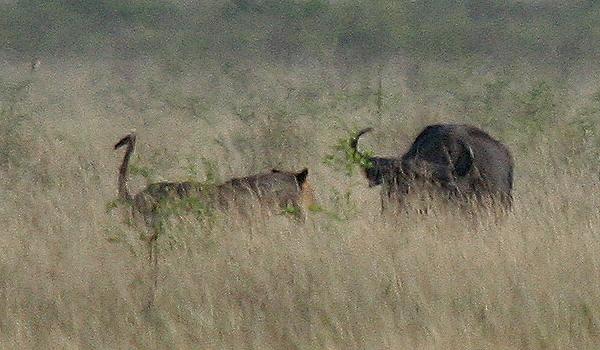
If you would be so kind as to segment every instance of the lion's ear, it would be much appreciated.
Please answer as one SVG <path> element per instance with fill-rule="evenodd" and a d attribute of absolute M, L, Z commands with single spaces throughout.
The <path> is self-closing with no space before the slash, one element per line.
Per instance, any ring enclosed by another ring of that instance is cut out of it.
<path fill-rule="evenodd" d="M 308 168 L 304 168 L 303 170 L 296 174 L 295 173 L 296 180 L 301 188 L 303 184 L 304 184 L 307 178 L 308 174 Z"/>

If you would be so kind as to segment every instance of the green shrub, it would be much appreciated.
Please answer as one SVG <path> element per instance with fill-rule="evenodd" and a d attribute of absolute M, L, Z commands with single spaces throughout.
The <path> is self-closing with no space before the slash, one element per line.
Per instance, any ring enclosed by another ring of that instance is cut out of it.
<path fill-rule="evenodd" d="M 373 152 L 369 150 L 358 152 L 351 146 L 358 136 L 358 132 L 353 132 L 349 138 L 340 138 L 336 144 L 332 147 L 333 153 L 326 155 L 323 163 L 337 170 L 343 170 L 347 176 L 352 176 L 354 173 L 356 168 L 359 167 L 365 169 L 369 168 L 373 165 L 370 159 L 373 155 Z"/>

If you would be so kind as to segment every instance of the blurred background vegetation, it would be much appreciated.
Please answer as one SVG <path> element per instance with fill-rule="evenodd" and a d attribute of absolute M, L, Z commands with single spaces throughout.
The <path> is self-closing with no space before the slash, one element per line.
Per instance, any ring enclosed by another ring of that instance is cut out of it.
<path fill-rule="evenodd" d="M 66 1 L 6 0 L 0 3 L 0 61 L 5 69 L 40 56 L 48 69 L 86 67 L 95 100 L 108 112 L 145 113 L 159 101 L 164 111 L 187 114 L 190 119 L 204 119 L 214 124 L 224 109 L 249 126 L 261 119 L 272 127 L 271 135 L 265 135 L 267 143 L 288 143 L 284 150 L 310 146 L 303 143 L 304 134 L 287 129 L 290 121 L 329 120 L 328 127 L 341 123 L 343 128 L 365 123 L 403 127 L 410 134 L 424 123 L 447 119 L 465 121 L 490 129 L 521 147 L 533 136 L 560 125 L 571 141 L 598 143 L 596 118 L 598 113 L 597 61 L 600 55 L 600 3 L 593 1 L 420 1 L 284 1 L 256 0 L 208 1 Z M 31 80 L 6 73 L 0 82 L 4 106 Z M 369 117 L 364 121 L 341 116 L 362 110 Z M 247 134 L 234 136 L 238 148 L 247 149 Z M 184 85 L 197 85 L 196 92 Z M 418 125 L 411 127 L 409 121 L 415 120 Z"/>
<path fill-rule="evenodd" d="M 266 60 L 270 62 L 291 63 L 305 59 L 367 62 L 371 63 L 387 59 L 398 54 L 406 55 L 415 61 L 430 60 L 450 62 L 474 60 L 470 64 L 493 61 L 501 65 L 510 65 L 516 58 L 560 68 L 564 74 L 573 66 L 597 57 L 599 51 L 600 33 L 598 29 L 599 4 L 594 1 L 503 1 L 473 0 L 446 2 L 437 0 L 413 1 L 328 1 L 318 0 L 296 1 L 250 0 L 215 1 L 168 1 L 142 0 L 125 2 L 112 0 L 90 1 L 70 1 L 4 0 L 0 19 L 3 30 L 0 38 L 3 49 L 13 49 L 22 54 L 67 56 L 71 55 L 96 56 L 110 48 L 112 54 L 124 58 L 160 54 L 184 63 L 209 58 L 237 62 L 242 57 L 248 60 Z"/>

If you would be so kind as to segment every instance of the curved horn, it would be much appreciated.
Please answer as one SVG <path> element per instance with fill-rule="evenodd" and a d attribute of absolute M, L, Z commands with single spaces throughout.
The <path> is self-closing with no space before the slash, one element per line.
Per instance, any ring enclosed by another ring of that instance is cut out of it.
<path fill-rule="evenodd" d="M 133 132 L 128 135 L 124 137 L 115 144 L 114 147 L 115 150 L 127 145 L 127 148 L 121 165 L 119 169 L 118 184 L 118 193 L 120 198 L 125 201 L 129 202 L 133 199 L 128 189 L 127 183 L 128 179 L 128 167 L 130 159 L 135 147 L 136 140 L 136 136 Z"/>
<path fill-rule="evenodd" d="M 351 139 L 350 146 L 356 152 L 358 152 L 358 149 L 357 149 L 359 138 L 364 134 L 369 132 L 373 130 L 372 126 L 361 130 Z"/>

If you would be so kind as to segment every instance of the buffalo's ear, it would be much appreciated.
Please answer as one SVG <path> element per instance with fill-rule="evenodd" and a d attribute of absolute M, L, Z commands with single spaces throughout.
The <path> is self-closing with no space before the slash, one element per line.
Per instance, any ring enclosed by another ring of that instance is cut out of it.
<path fill-rule="evenodd" d="M 308 175 L 308 168 L 304 168 L 302 171 L 296 174 L 295 173 L 296 180 L 300 187 L 302 187 L 306 180 Z"/>
<path fill-rule="evenodd" d="M 474 154 L 472 148 L 466 144 L 461 142 L 463 150 L 459 157 L 457 159 L 454 164 L 454 171 L 457 176 L 461 177 L 467 175 L 473 166 L 474 158 Z"/>

